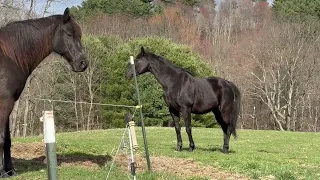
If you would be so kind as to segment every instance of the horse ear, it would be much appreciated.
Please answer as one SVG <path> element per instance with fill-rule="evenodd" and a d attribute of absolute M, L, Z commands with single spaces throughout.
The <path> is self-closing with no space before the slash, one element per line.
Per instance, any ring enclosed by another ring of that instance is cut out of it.
<path fill-rule="evenodd" d="M 141 52 L 142 54 L 146 54 L 143 46 L 141 46 Z"/>
<path fill-rule="evenodd" d="M 66 8 L 64 12 L 63 18 L 63 22 L 65 23 L 69 21 L 70 19 L 70 12 L 69 8 Z"/>

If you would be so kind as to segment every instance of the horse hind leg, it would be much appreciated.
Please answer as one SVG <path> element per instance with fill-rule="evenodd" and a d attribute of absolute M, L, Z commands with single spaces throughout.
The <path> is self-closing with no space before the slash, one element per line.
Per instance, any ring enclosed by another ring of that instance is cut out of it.
<path fill-rule="evenodd" d="M 222 116 L 223 121 L 224 119 L 223 123 L 224 125 L 222 127 L 224 134 L 224 138 L 223 153 L 229 153 L 229 144 L 231 133 L 232 135 L 231 129 L 230 118 L 229 114 L 225 114 L 223 115 Z"/>
<path fill-rule="evenodd" d="M 224 137 L 223 152 L 224 153 L 228 154 L 229 152 L 229 144 L 231 133 L 228 132 L 228 127 L 224 128 L 223 127 Z"/>
<path fill-rule="evenodd" d="M 229 142 L 231 133 L 228 130 L 229 126 L 226 122 L 227 118 L 226 116 L 222 116 L 221 112 L 218 110 L 217 110 L 213 111 L 213 112 L 217 121 L 220 125 L 223 131 L 224 135 L 224 139 L 222 152 L 227 154 L 228 152 L 229 154 Z"/>

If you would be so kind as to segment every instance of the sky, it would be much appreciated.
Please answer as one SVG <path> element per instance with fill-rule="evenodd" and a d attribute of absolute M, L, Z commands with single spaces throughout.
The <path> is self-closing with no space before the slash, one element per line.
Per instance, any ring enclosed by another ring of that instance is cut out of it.
<path fill-rule="evenodd" d="M 64 0 L 64 2 L 63 3 L 59 2 L 60 3 L 54 3 L 50 9 L 50 11 L 55 13 L 56 14 L 62 14 L 64 11 L 66 7 L 70 7 L 80 5 L 83 0 Z M 219 3 L 225 1 L 223 0 L 216 0 L 216 3 L 219 4 Z M 274 0 L 267 0 L 270 5 Z"/>
<path fill-rule="evenodd" d="M 70 7 L 78 5 L 80 5 L 83 0 L 62 0 L 62 2 L 53 3 L 50 8 L 50 12 L 52 12 L 56 14 L 62 14 L 64 11 L 66 7 Z"/>

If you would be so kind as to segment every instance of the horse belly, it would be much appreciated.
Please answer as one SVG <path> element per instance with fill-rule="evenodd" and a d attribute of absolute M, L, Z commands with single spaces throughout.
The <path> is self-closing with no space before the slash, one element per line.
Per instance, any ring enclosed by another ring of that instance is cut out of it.
<path fill-rule="evenodd" d="M 195 90 L 194 99 L 192 108 L 192 112 L 196 114 L 202 114 L 207 113 L 218 107 L 218 101 L 217 94 L 213 89 L 211 85 L 207 80 L 208 79 L 198 79 L 197 84 Z"/>
<path fill-rule="evenodd" d="M 211 111 L 218 106 L 218 102 L 216 98 L 207 98 L 205 97 L 201 99 L 197 99 L 193 105 L 192 108 L 192 113 L 199 114 L 203 114 L 207 113 Z"/>

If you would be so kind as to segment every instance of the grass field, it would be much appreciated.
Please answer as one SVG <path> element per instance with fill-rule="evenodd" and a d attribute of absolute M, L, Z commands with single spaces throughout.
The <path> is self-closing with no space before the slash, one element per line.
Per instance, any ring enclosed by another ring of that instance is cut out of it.
<path fill-rule="evenodd" d="M 231 153 L 226 155 L 220 152 L 220 148 L 222 147 L 223 137 L 221 129 L 193 128 L 193 135 L 196 147 L 194 152 L 187 152 L 188 145 L 187 136 L 183 128 L 183 137 L 184 149 L 181 153 L 174 150 L 176 143 L 176 137 L 174 128 L 157 128 L 149 127 L 147 131 L 148 145 L 151 157 L 151 165 L 153 169 L 152 173 L 143 172 L 141 167 L 136 179 L 226 179 L 226 177 L 232 179 L 320 179 L 320 133 L 283 132 L 273 131 L 261 131 L 241 130 L 237 131 L 239 136 L 237 140 L 231 139 L 230 146 Z M 59 179 L 75 179 L 77 180 L 106 179 L 113 157 L 119 145 L 124 129 L 108 129 L 110 130 L 68 133 L 57 134 L 57 146 Z M 13 152 L 14 164 L 20 175 L 12 179 L 47 179 L 46 164 L 43 163 L 43 148 L 41 145 L 41 136 L 35 137 L 13 139 Z M 108 179 L 127 179 L 131 177 L 128 171 L 121 165 L 121 161 L 116 161 L 115 165 L 112 169 Z M 140 157 L 137 162 L 139 164 L 145 163 L 143 143 L 141 128 L 136 129 L 138 138 L 139 148 L 137 153 Z M 123 149 L 119 153 L 123 154 Z M 125 159 L 128 157 L 121 155 Z"/>

